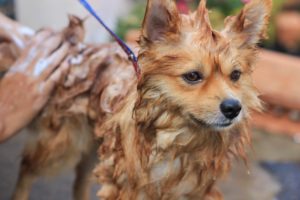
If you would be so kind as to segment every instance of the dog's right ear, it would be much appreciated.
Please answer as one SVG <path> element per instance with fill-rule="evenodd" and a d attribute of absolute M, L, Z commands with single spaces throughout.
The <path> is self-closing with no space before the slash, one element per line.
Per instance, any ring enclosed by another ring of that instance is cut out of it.
<path fill-rule="evenodd" d="M 146 11 L 143 23 L 142 32 L 142 37 L 148 42 L 153 42 L 162 40 L 167 37 L 169 38 L 174 34 L 178 33 L 179 29 L 180 18 L 179 15 L 176 4 L 174 0 L 148 0 Z"/>
<path fill-rule="evenodd" d="M 223 34 L 239 47 L 246 47 L 253 46 L 257 43 L 262 39 L 266 37 L 267 24 L 268 24 L 271 13 L 272 4 L 272 0 L 252 0 L 246 4 L 242 11 L 236 16 L 232 17 L 228 17 L 225 23 L 225 29 L 223 30 Z"/>

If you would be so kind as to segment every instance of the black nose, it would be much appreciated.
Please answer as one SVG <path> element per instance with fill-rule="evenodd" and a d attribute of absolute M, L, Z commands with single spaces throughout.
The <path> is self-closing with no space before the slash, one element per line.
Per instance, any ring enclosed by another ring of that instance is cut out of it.
<path fill-rule="evenodd" d="M 233 119 L 238 116 L 241 110 L 241 106 L 240 102 L 234 99 L 227 99 L 223 101 L 220 106 L 221 111 L 224 115 L 225 117 L 229 119 Z"/>

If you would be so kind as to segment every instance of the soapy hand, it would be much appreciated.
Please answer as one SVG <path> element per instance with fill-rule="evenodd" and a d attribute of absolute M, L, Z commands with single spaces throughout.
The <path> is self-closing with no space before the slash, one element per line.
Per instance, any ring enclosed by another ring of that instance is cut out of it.
<path fill-rule="evenodd" d="M 0 25 L 1 23 L 0 30 L 0 37 L 2 40 L 4 39 L 8 41 L 13 42 L 18 48 L 19 49 L 24 49 L 26 45 L 26 42 L 34 35 L 34 31 L 31 29 L 18 23 L 17 22 L 10 19 L 4 15 L 0 13 Z"/>
<path fill-rule="evenodd" d="M 47 102 L 51 93 L 63 74 L 67 72 L 69 65 L 68 61 L 65 58 L 69 49 L 69 44 L 63 40 L 63 35 L 60 33 L 55 33 L 50 30 L 43 30 L 34 37 L 32 39 L 17 61 L 8 71 L 0 82 L 0 141 L 4 140 L 10 137 L 19 130 L 28 124 L 39 112 L 43 108 Z"/>

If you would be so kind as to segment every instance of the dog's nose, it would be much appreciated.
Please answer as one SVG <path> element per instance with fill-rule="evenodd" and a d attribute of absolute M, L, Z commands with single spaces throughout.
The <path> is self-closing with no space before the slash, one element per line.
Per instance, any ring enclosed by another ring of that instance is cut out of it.
<path fill-rule="evenodd" d="M 238 116 L 241 110 L 241 105 L 239 101 L 234 99 L 227 99 L 223 101 L 220 106 L 221 111 L 224 115 L 227 118 L 232 120 L 233 119 Z"/>

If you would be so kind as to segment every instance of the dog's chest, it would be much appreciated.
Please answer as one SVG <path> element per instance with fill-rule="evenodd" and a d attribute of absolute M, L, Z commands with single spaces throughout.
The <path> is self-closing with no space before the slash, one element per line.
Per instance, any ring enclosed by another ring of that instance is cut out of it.
<path fill-rule="evenodd" d="M 148 160 L 147 164 L 141 163 L 143 172 L 136 179 L 139 190 L 138 189 L 137 199 L 203 199 L 209 189 L 220 175 L 219 171 L 214 168 L 213 160 L 207 156 L 207 153 L 197 146 L 195 135 L 191 133 L 186 132 L 186 130 L 177 130 L 176 132 L 166 131 L 157 132 L 156 142 L 152 147 L 147 160 Z"/>
<path fill-rule="evenodd" d="M 189 199 L 196 199 L 203 198 L 204 194 L 208 187 L 213 184 L 219 175 L 214 170 L 207 167 L 206 161 L 202 158 L 197 156 L 201 156 L 199 152 L 195 153 L 191 152 L 189 153 L 183 153 L 176 156 L 169 153 L 163 153 L 157 156 L 157 158 L 159 161 L 152 163 L 149 172 L 149 182 L 157 193 L 156 195 L 161 199 L 184 199 L 190 197 Z"/>

